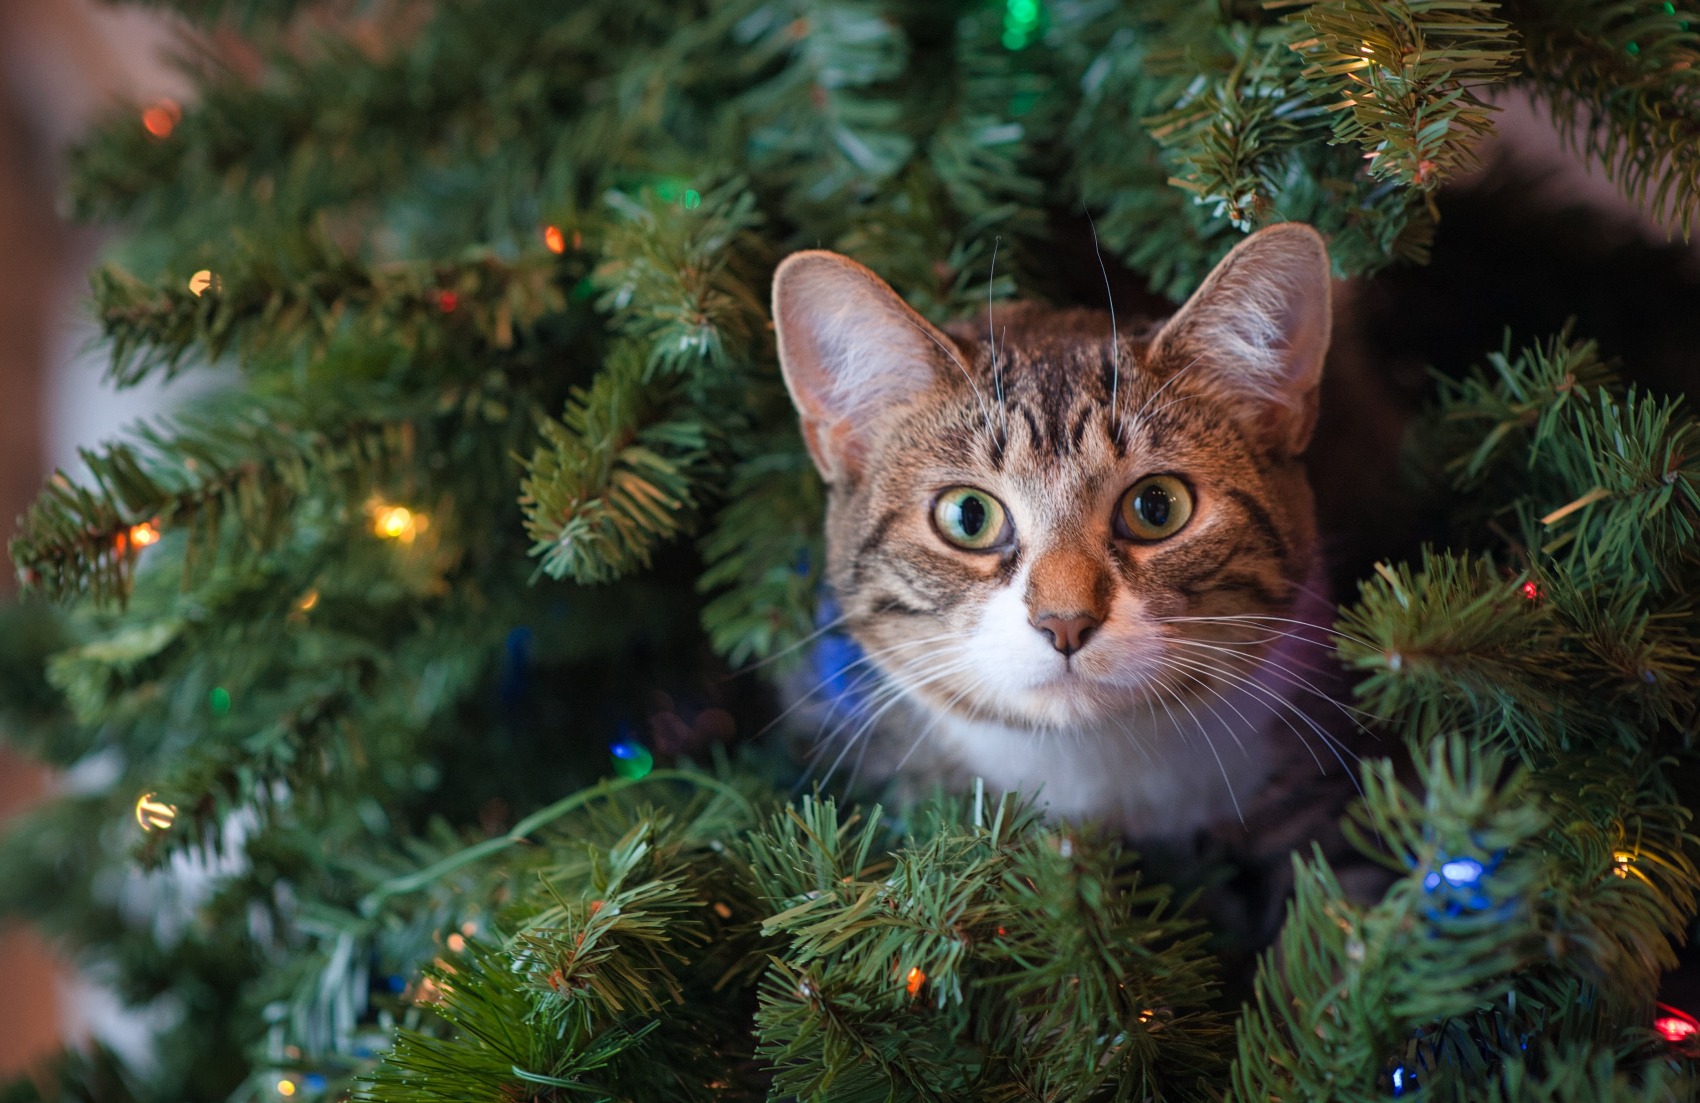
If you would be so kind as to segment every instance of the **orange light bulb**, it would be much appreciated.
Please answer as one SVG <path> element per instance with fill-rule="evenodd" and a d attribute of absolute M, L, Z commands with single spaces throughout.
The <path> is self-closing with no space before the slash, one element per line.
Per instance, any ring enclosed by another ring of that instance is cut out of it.
<path fill-rule="evenodd" d="M 181 108 L 173 99 L 165 98 L 154 103 L 142 112 L 141 121 L 144 128 L 149 135 L 157 140 L 164 140 L 170 137 L 181 118 Z"/>

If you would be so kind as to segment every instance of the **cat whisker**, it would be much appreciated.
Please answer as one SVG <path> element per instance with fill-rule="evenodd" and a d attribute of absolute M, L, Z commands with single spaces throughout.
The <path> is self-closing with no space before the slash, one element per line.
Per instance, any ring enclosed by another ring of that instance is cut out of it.
<path fill-rule="evenodd" d="M 1248 655 L 1235 649 L 1182 638 L 1170 637 L 1170 642 L 1199 648 L 1234 659 L 1242 659 L 1256 667 L 1260 671 L 1279 677 L 1286 684 L 1306 691 L 1336 708 L 1364 734 L 1373 737 L 1372 733 L 1350 714 L 1355 711 L 1368 715 L 1359 710 L 1352 710 L 1312 683 L 1280 665 Z M 1220 662 L 1212 663 L 1201 657 L 1170 655 L 1166 658 L 1188 661 L 1238 680 L 1250 688 L 1279 698 L 1296 709 L 1296 704 L 1250 676 L 1250 670 L 1235 670 Z"/>
<path fill-rule="evenodd" d="M 849 619 L 850 614 L 841 614 L 788 646 L 765 657 L 728 672 L 722 680 L 729 680 L 750 673 L 774 662 L 841 626 Z"/>
<path fill-rule="evenodd" d="M 1086 212 L 1091 230 L 1095 254 L 1104 282 L 1112 332 L 1111 356 L 1112 360 L 1112 391 L 1109 408 L 1112 412 L 1116 410 L 1119 387 L 1119 334 L 1117 326 L 1112 287 L 1102 255 L 1095 222 L 1088 208 Z M 1122 443 L 1123 424 L 1117 421 L 1117 443 Z"/>
<path fill-rule="evenodd" d="M 888 690 L 888 685 L 897 679 L 897 675 L 883 672 L 872 660 L 904 649 L 954 640 L 957 636 L 953 635 L 913 641 L 881 649 L 870 655 L 865 655 L 837 670 L 823 679 L 809 695 L 814 695 L 851 671 L 856 671 L 855 676 L 834 699 L 820 725 L 823 730 L 836 714 L 841 704 L 848 701 L 853 708 L 864 708 L 870 703 L 868 699 L 857 699 L 864 686 L 874 682 L 876 687 L 872 696 L 875 701 Z"/>
<path fill-rule="evenodd" d="M 1154 416 L 1173 406 L 1189 400 L 1200 401 L 1205 400 L 1208 396 L 1200 394 L 1193 394 L 1189 395 L 1182 395 L 1167 402 L 1142 416 L 1149 417 Z"/>
<path fill-rule="evenodd" d="M 912 318 L 907 318 L 910 324 L 922 333 L 935 345 L 956 365 L 963 376 L 969 383 L 981 409 L 984 428 L 988 434 L 994 430 L 989 408 L 981 389 L 971 373 L 956 352 L 939 339 L 931 330 Z"/>
<path fill-rule="evenodd" d="M 1267 614 L 1246 613 L 1240 614 L 1166 617 L 1153 619 L 1161 623 L 1206 622 L 1239 622 L 1266 621 L 1291 625 L 1338 637 L 1366 647 L 1374 647 L 1373 643 L 1361 637 L 1341 631 L 1337 627 L 1325 625 L 1290 617 Z M 1332 648 L 1332 644 L 1325 640 L 1314 639 L 1318 645 Z"/>
<path fill-rule="evenodd" d="M 1001 433 L 1006 443 L 1008 435 L 1008 409 L 1003 384 L 998 340 L 993 331 L 994 294 L 995 290 L 995 265 L 998 249 L 1001 244 L 1001 237 L 995 238 L 988 276 L 988 298 L 987 318 L 988 344 L 990 349 L 994 394 L 1001 416 Z"/>
<path fill-rule="evenodd" d="M 1166 389 L 1193 367 L 1202 362 L 1203 354 L 1201 353 L 1161 383 L 1145 400 L 1140 407 L 1132 416 L 1135 421 L 1141 420 L 1148 416 L 1148 411 L 1152 402 Z M 1118 435 L 1125 425 L 1126 418 L 1121 418 L 1118 427 Z"/>
<path fill-rule="evenodd" d="M 1194 684 L 1211 691 L 1226 700 L 1225 696 L 1202 676 L 1203 673 L 1213 674 L 1219 677 L 1225 676 L 1223 671 L 1193 665 L 1177 658 L 1166 658 L 1157 661 L 1169 664 L 1171 669 L 1187 672 L 1187 676 Z M 1310 742 L 1306 737 L 1278 708 L 1272 714 L 1287 726 L 1312 758 L 1319 772 L 1326 772 L 1324 765 L 1311 746 Z M 1280 698 L 1276 703 L 1281 704 L 1291 704 Z M 1299 710 L 1293 709 L 1304 719 L 1308 720 Z M 1250 722 L 1240 713 L 1241 718 L 1250 726 Z"/>
<path fill-rule="evenodd" d="M 1243 826 L 1245 820 L 1243 810 L 1240 805 L 1230 777 L 1209 732 L 1187 703 L 1183 694 L 1171 693 L 1172 698 L 1192 719 L 1202 740 L 1210 751 L 1222 777 L 1236 816 Z"/>
<path fill-rule="evenodd" d="M 859 668 L 870 668 L 874 659 L 908 648 L 927 646 L 940 643 L 961 642 L 967 640 L 967 634 L 959 632 L 951 632 L 914 640 L 903 641 L 868 653 L 863 653 L 855 660 L 827 675 L 764 726 L 756 735 L 761 735 L 774 728 L 792 713 L 805 705 L 824 689 L 828 689 L 835 680 Z M 851 684 L 848 689 L 855 690 L 863 683 L 859 680 Z M 826 718 L 830 720 L 832 712 Z"/>
<path fill-rule="evenodd" d="M 946 676 L 962 672 L 958 670 L 951 670 L 931 678 L 926 678 L 912 687 L 905 687 L 886 696 L 879 708 L 870 713 L 848 738 L 843 738 L 840 748 L 831 765 L 821 779 L 823 783 L 829 782 L 853 746 L 861 746 L 857 755 L 857 769 L 850 779 L 850 783 L 855 782 L 855 773 L 860 773 L 860 763 L 866 754 L 871 739 L 865 738 L 886 714 L 908 697 L 913 690 L 919 690 L 934 682 L 944 682 Z M 822 751 L 834 741 L 838 741 L 843 730 L 843 726 L 821 742 Z M 921 733 L 921 739 L 932 730 L 932 726 L 928 726 L 927 733 Z M 920 739 L 916 739 L 916 746 L 920 746 Z M 903 761 L 908 761 L 908 755 L 904 755 Z M 911 756 L 915 748 L 910 748 Z M 893 773 L 899 772 L 894 768 Z M 898 768 L 904 764 L 900 762 Z"/>
<path fill-rule="evenodd" d="M 1171 657 L 1163 656 L 1156 659 L 1157 663 L 1168 665 L 1179 674 L 1190 679 L 1202 688 L 1213 694 L 1241 720 L 1246 730 L 1255 731 L 1257 726 L 1219 689 L 1207 681 L 1200 679 L 1182 663 L 1177 662 Z M 1249 753 L 1240 738 L 1238 733 L 1231 725 L 1221 725 L 1234 739 L 1242 754 L 1249 758 Z M 1220 723 L 1222 718 L 1213 705 L 1205 702 Z"/>
<path fill-rule="evenodd" d="M 937 714 L 916 738 L 895 767 L 895 772 L 900 772 L 909 760 L 938 725 L 963 698 L 984 688 L 989 682 L 989 678 L 983 673 L 973 679 L 941 709 L 937 710 Z M 976 715 L 971 709 L 970 718 Z"/>
<path fill-rule="evenodd" d="M 1304 722 L 1323 743 L 1351 778 L 1355 787 L 1358 783 L 1355 773 L 1344 757 L 1348 756 L 1356 763 L 1360 757 L 1337 738 L 1331 735 L 1313 718 L 1289 699 L 1255 680 L 1216 664 L 1181 656 L 1168 655 L 1163 658 L 1167 661 L 1187 665 L 1198 671 L 1224 678 L 1242 686 L 1247 692 L 1260 696 L 1276 709 L 1275 715 L 1282 716 L 1281 710 L 1287 710 Z M 1320 768 L 1322 764 L 1301 732 L 1286 721 Z"/>
<path fill-rule="evenodd" d="M 819 742 L 822 752 L 834 741 L 839 741 L 848 727 L 858 719 L 862 721 L 847 738 L 842 738 L 843 745 L 822 780 L 829 781 L 852 746 L 866 742 L 864 737 L 885 714 L 915 691 L 945 680 L 976 665 L 970 657 L 963 657 L 943 667 L 931 670 L 923 677 L 908 681 L 890 676 L 868 701 L 862 703 L 858 715 L 847 718 L 837 729 L 820 737 Z"/>
<path fill-rule="evenodd" d="M 1307 670 L 1312 673 L 1320 673 L 1311 668 L 1301 667 L 1293 668 L 1264 659 L 1257 659 L 1263 669 L 1289 685 L 1302 689 L 1333 706 L 1349 719 L 1366 735 L 1374 735 L 1354 718 L 1354 714 L 1378 721 L 1384 718 L 1341 702 L 1334 696 L 1298 674 L 1295 670 Z M 1178 636 L 1165 637 L 1170 643 L 1237 657 L 1246 654 L 1232 646 Z"/>

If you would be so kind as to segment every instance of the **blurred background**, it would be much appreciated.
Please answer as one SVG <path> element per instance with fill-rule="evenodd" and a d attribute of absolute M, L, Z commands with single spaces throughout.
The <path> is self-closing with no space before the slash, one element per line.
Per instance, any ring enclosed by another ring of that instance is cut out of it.
<path fill-rule="evenodd" d="M 0 396 L 0 527 L 9 542 L 19 516 L 53 468 L 77 469 L 77 446 L 113 436 L 125 423 L 165 408 L 173 396 L 149 385 L 117 393 L 102 383 L 104 361 L 81 310 L 88 271 L 112 231 L 69 226 L 55 205 L 64 153 L 94 119 L 109 111 L 169 110 L 184 100 L 189 88 L 171 64 L 171 51 L 184 48 L 183 30 L 159 10 L 81 0 L 0 0 Z M 1404 339 L 1413 327 L 1432 334 L 1440 304 L 1471 300 L 1470 284 L 1497 280 L 1492 235 L 1505 210 L 1585 211 L 1606 236 L 1592 243 L 1601 252 L 1614 248 L 1621 262 L 1640 254 L 1659 259 L 1663 290 L 1685 293 L 1697 276 L 1693 253 L 1671 247 L 1668 234 L 1623 203 L 1610 183 L 1566 153 L 1549 121 L 1524 99 L 1508 99 L 1485 161 L 1494 166 L 1491 186 L 1466 182 L 1442 201 L 1448 212 L 1432 268 L 1382 278 L 1364 296 L 1368 345 L 1387 370 L 1416 377 L 1434 350 L 1418 338 Z M 0 1001 L 0 1080 L 52 1050 L 60 1036 L 101 1035 L 122 1053 L 140 1037 L 95 986 L 54 960 L 44 934 L 12 929 L 0 934 L 0 977 L 6 978 L 7 998 Z M 56 783 L 0 747 L 0 821 Z M 1530 317 L 1565 307 L 1543 289 L 1541 302 L 1521 303 L 1514 288 L 1494 283 L 1492 326 L 1526 305 Z M 1470 348 L 1493 347 L 1496 334 L 1484 341 L 1462 321 L 1450 336 Z M 223 39 L 193 44 L 241 62 L 243 44 Z M 1648 299 L 1633 286 L 1601 279 L 1618 295 Z M 1659 356 L 1633 358 L 1659 383 Z M 0 599 L 14 591 L 10 562 L 0 574 Z M 1624 341 L 1639 327 L 1625 318 Z"/>
<path fill-rule="evenodd" d="M 159 408 L 167 399 L 156 389 L 143 387 L 120 394 L 101 386 L 102 360 L 90 346 L 93 332 L 79 311 L 88 269 L 101 248 L 102 233 L 69 225 L 59 216 L 55 200 L 64 151 L 100 113 L 184 97 L 188 85 L 170 65 L 168 51 L 179 30 L 158 11 L 77 0 L 0 0 L 0 397 L 0 529 L 9 543 L 19 516 L 54 466 L 75 467 L 77 445 L 110 436 L 125 422 Z M 62 1033 L 84 1033 L 110 1015 L 108 1002 L 54 963 L 42 936 L 15 928 L 0 932 L 0 977 L 6 977 L 9 998 L 0 1002 L 0 1078 L 52 1051 Z M 0 818 L 15 813 L 53 783 L 33 767 L 0 746 Z M 0 577 L 0 597 L 14 592 L 16 583 L 9 559 Z"/>

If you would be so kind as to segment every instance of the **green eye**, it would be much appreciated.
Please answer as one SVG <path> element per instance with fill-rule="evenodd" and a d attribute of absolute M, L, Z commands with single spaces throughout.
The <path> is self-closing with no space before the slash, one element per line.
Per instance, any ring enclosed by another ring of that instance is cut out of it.
<path fill-rule="evenodd" d="M 1120 500 L 1116 516 L 1118 534 L 1125 538 L 1150 541 L 1166 538 L 1179 531 L 1188 522 L 1193 510 L 1193 499 L 1190 491 L 1180 479 L 1169 475 L 1154 475 L 1141 480 L 1126 491 Z"/>
<path fill-rule="evenodd" d="M 934 524 L 941 535 L 952 544 L 968 550 L 985 550 L 993 548 L 1005 540 L 1009 527 L 1005 509 L 999 501 L 987 492 L 972 487 L 960 486 L 947 489 L 937 499 L 932 512 Z"/>

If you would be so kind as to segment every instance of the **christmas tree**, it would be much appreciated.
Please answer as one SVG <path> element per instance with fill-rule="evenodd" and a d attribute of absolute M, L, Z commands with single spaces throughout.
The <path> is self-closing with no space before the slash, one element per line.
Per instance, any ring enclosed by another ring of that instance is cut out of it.
<path fill-rule="evenodd" d="M 10 551 L 31 596 L 0 614 L 0 697 L 7 739 L 67 773 L 64 792 L 13 830 L 0 857 L 0 909 L 33 919 L 157 1026 L 157 1062 L 143 1070 L 88 1050 L 4 1091 L 6 1100 L 1056 1099 L 1697 1099 L 1690 1022 L 1654 1006 L 1697 911 L 1693 749 L 1700 679 L 1700 428 L 1687 408 L 1602 352 L 1586 325 L 1498 338 L 1436 362 L 1391 509 L 1403 523 L 1360 527 L 1334 642 L 1386 752 L 1366 760 L 1348 831 L 1392 878 L 1379 901 L 1352 900 L 1319 850 L 1294 854 L 1295 887 L 1277 943 L 1242 975 L 1224 970 L 1210 928 L 1118 842 L 983 789 L 901 807 L 820 791 L 783 737 L 752 738 L 778 711 L 764 680 L 810 660 L 821 597 L 821 494 L 779 379 L 765 303 L 772 268 L 789 249 L 826 245 L 858 258 L 939 323 L 1011 297 L 1161 305 L 1184 296 L 1248 230 L 1299 219 L 1324 232 L 1339 275 L 1394 289 L 1447 247 L 1449 191 L 1494 125 L 1494 87 L 1525 91 L 1650 216 L 1687 233 L 1700 205 L 1700 16 L 1667 3 L 1392 0 L 1201 4 L 1154 0 L 716 0 L 708 2 L 173 0 L 172 7 L 264 58 L 252 71 L 193 53 L 199 100 L 119 112 L 75 154 L 69 203 L 82 218 L 130 227 L 92 288 L 115 385 L 223 366 L 231 385 L 86 456 L 88 478 L 51 480 Z"/>

